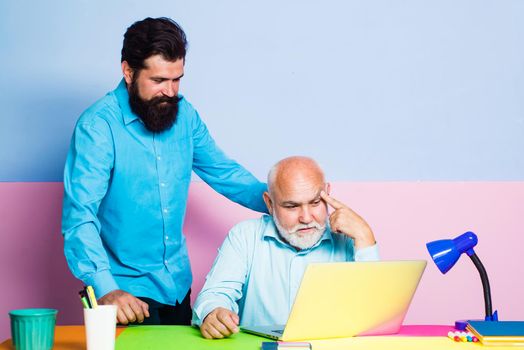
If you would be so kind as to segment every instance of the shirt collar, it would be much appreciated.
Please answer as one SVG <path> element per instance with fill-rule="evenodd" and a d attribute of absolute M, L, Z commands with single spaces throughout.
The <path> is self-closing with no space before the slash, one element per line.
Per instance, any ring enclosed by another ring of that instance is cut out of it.
<path fill-rule="evenodd" d="M 264 216 L 268 222 L 268 224 L 263 234 L 263 238 L 270 237 L 274 239 L 291 248 L 296 249 L 290 245 L 282 239 L 275 224 L 272 216 L 268 215 L 264 215 Z M 301 251 L 308 251 L 314 249 L 324 241 L 328 240 L 333 242 L 332 233 L 328 224 L 322 236 L 318 242 L 310 248 Z"/>

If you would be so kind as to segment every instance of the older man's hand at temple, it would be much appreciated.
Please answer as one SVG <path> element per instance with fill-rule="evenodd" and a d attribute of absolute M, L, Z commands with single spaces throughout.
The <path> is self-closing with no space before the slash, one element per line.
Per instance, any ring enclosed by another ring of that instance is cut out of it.
<path fill-rule="evenodd" d="M 375 244 L 376 242 L 372 231 L 370 227 L 364 219 L 351 209 L 341 202 L 330 196 L 326 192 L 322 191 L 320 194 L 321 198 L 334 210 L 329 216 L 330 225 L 333 232 L 344 234 L 354 239 L 354 244 L 356 249 L 364 248 Z"/>

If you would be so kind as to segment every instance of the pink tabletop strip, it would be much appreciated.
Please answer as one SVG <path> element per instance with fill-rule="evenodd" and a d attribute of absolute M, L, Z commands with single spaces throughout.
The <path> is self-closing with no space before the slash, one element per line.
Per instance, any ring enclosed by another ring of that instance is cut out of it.
<path fill-rule="evenodd" d="M 428 336 L 447 336 L 449 331 L 455 331 L 454 326 L 438 325 L 404 325 L 396 335 L 397 336 L 421 336 L 419 337 Z"/>

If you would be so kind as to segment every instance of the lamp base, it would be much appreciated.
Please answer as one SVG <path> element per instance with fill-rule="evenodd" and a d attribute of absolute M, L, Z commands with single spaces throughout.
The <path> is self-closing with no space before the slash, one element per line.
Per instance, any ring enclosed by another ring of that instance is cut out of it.
<path fill-rule="evenodd" d="M 487 316 L 485 317 L 485 321 L 498 321 L 498 312 L 496 309 L 493 314 L 491 316 Z"/>

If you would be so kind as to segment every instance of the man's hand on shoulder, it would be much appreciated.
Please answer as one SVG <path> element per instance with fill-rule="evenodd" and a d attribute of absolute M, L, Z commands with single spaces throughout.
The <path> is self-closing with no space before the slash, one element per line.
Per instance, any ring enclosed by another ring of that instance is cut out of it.
<path fill-rule="evenodd" d="M 98 301 L 99 304 L 104 305 L 117 305 L 118 307 L 117 319 L 119 323 L 124 325 L 135 322 L 142 323 L 145 317 L 149 317 L 148 304 L 144 302 L 132 295 L 122 290 L 114 290 L 101 297 Z"/>
<path fill-rule="evenodd" d="M 354 239 L 355 247 L 357 249 L 371 246 L 376 243 L 373 233 L 366 221 L 355 212 L 344 204 L 322 191 L 320 194 L 322 199 L 335 210 L 329 216 L 331 228 L 333 232 L 344 234 Z"/>
<path fill-rule="evenodd" d="M 200 328 L 202 336 L 208 339 L 214 339 L 227 337 L 239 331 L 238 325 L 239 323 L 239 318 L 237 314 L 227 309 L 219 307 L 210 312 L 205 318 Z"/>

